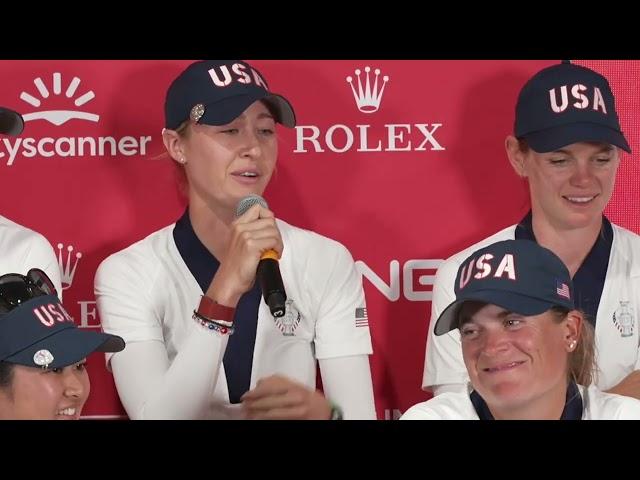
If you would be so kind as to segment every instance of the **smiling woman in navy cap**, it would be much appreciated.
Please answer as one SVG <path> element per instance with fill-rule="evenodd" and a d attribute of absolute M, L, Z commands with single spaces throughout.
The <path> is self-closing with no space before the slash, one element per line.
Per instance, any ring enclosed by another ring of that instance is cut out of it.
<path fill-rule="evenodd" d="M 496 241 L 510 239 L 530 239 L 553 251 L 566 265 L 574 282 L 576 307 L 583 311 L 594 329 L 600 371 L 594 383 L 603 390 L 640 398 L 640 236 L 610 222 L 603 214 L 612 194 L 622 151 L 632 152 L 621 130 L 613 94 L 606 78 L 590 69 L 566 61 L 541 70 L 523 86 L 516 104 L 514 134 L 507 137 L 505 143 L 507 155 L 517 175 L 527 180 L 531 198 L 531 211 L 520 223 L 509 227 L 449 258 L 438 270 L 434 284 L 431 319 L 426 351 L 423 388 L 432 390 L 437 395 L 445 391 L 466 391 L 469 379 L 461 354 L 458 329 L 441 336 L 434 335 L 435 321 L 453 298 L 455 275 L 461 263 L 471 252 Z"/>
<path fill-rule="evenodd" d="M 41 269 L 31 269 L 26 275 L 11 273 L 0 276 L 0 419 L 74 420 L 79 418 L 90 391 L 90 381 L 85 366 L 87 356 L 94 351 L 115 352 L 124 349 L 124 341 L 118 336 L 78 329 L 58 299 L 54 285 Z"/>
<path fill-rule="evenodd" d="M 340 243 L 275 218 L 260 196 L 273 175 L 278 153 L 276 123 L 292 128 L 296 124 L 293 108 L 285 98 L 270 91 L 263 76 L 253 66 L 241 61 L 202 61 L 193 63 L 172 82 L 166 96 L 163 138 L 166 150 L 186 177 L 189 206 L 179 221 L 106 259 L 98 269 L 95 285 L 97 303 L 104 330 L 124 336 L 128 349 L 109 358 L 120 397 L 130 418 L 287 419 L 376 419 L 369 359 L 372 350 L 362 283 L 349 251 Z M 265 304 L 256 272 L 261 258 L 267 253 L 278 259 L 284 289 L 276 289 L 285 310 Z M 325 394 L 316 390 L 316 372 L 318 360 Z"/>
<path fill-rule="evenodd" d="M 54 251 L 50 244 L 43 235 L 16 223 L 0 215 L 0 268 L 0 274 L 11 272 L 18 272 L 25 275 L 30 268 L 39 268 L 45 271 L 54 284 L 58 292 L 62 292 L 60 272 Z M 15 136 L 22 134 L 24 126 L 23 118 L 19 113 L 4 107 L 0 107 L 0 134 Z"/>
<path fill-rule="evenodd" d="M 602 392 L 592 385 L 592 378 L 595 373 L 593 330 L 580 311 L 575 308 L 575 291 L 569 272 L 560 259 L 549 250 L 529 240 L 507 240 L 492 244 L 475 252 L 462 262 L 455 279 L 455 300 L 444 309 L 435 323 L 434 334 L 441 337 L 456 329 L 461 337 L 461 352 L 472 387 L 472 391 L 445 392 L 426 402 L 412 406 L 401 419 L 518 419 L 523 420 L 640 419 L 640 401 L 631 397 Z"/>

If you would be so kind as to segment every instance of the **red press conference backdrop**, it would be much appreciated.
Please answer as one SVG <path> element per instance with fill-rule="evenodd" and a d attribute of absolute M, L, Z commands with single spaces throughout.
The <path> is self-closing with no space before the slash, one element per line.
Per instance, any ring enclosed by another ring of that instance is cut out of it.
<path fill-rule="evenodd" d="M 519 89 L 531 74 L 556 61 L 254 61 L 274 91 L 284 93 L 295 106 L 299 123 L 295 130 L 282 129 L 278 169 L 265 195 L 273 210 L 286 221 L 337 239 L 350 249 L 364 278 L 374 350 L 372 364 L 378 418 L 395 418 L 413 404 L 429 397 L 420 389 L 433 276 L 443 258 L 520 218 L 528 208 L 525 185 L 512 173 L 504 152 L 504 137 L 512 131 L 514 103 Z M 94 270 L 105 257 L 177 219 L 185 207 L 176 187 L 173 165 L 162 154 L 163 97 L 168 84 L 190 61 L 0 61 L 0 104 L 24 113 L 27 127 L 19 138 L 0 138 L 0 167 L 2 174 L 1 214 L 45 234 L 60 256 L 65 306 L 82 328 L 100 328 L 93 290 Z M 607 75 L 617 96 L 622 125 L 634 151 L 638 149 L 640 98 L 634 86 L 640 76 L 640 61 L 586 61 L 582 63 Z M 619 171 L 616 192 L 607 212 L 612 220 L 636 232 L 640 231 L 640 169 L 636 155 L 624 155 Z M 102 355 L 93 355 L 89 362 L 93 390 L 84 412 L 89 418 L 124 415 L 110 373 L 106 372 Z"/>

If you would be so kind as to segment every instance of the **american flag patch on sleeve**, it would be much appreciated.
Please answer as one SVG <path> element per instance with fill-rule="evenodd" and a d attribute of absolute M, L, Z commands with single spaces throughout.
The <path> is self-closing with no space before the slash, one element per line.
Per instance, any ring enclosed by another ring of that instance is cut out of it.
<path fill-rule="evenodd" d="M 368 318 L 367 311 L 366 307 L 357 307 L 355 310 L 355 326 L 358 327 L 367 327 L 369 326 L 368 322 Z"/>

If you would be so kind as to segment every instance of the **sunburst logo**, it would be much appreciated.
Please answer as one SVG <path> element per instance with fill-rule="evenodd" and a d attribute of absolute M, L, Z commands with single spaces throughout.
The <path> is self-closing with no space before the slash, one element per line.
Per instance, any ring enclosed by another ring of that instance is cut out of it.
<path fill-rule="evenodd" d="M 37 109 L 45 107 L 47 101 L 55 96 L 63 95 L 72 101 L 75 106 L 79 108 L 89 103 L 96 97 L 92 89 L 82 94 L 79 90 L 81 82 L 80 78 L 75 76 L 63 90 L 63 81 L 61 73 L 54 72 L 49 87 L 45 83 L 41 77 L 34 78 L 33 82 L 37 91 L 37 96 L 24 91 L 20 94 L 20 99 Z M 99 115 L 85 111 L 84 110 L 39 110 L 31 113 L 27 113 L 23 115 L 25 122 L 41 119 L 49 122 L 57 126 L 61 125 L 72 119 L 80 119 L 98 123 Z"/>

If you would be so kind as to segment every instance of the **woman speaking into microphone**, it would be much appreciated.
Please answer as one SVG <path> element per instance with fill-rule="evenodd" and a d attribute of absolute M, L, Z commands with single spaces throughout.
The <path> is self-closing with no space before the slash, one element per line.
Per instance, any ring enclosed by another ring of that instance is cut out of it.
<path fill-rule="evenodd" d="M 277 219 L 262 200 L 246 208 L 239 204 L 249 196 L 262 195 L 274 171 L 278 152 L 276 122 L 290 128 L 295 127 L 295 113 L 285 97 L 271 93 L 262 74 L 244 61 L 201 61 L 191 64 L 171 84 L 166 95 L 163 140 L 169 156 L 184 174 L 189 207 L 177 222 L 106 258 L 97 271 L 95 285 L 97 303 L 104 331 L 122 336 L 128 344 L 126 350 L 107 356 L 122 403 L 131 419 L 376 419 L 369 359 L 372 349 L 362 283 L 349 251 L 340 243 Z M 266 304 L 262 287 L 274 284 L 274 270 L 280 273 L 283 307 Z M 268 257 L 278 262 L 261 278 L 259 263 Z M 318 362 L 325 394 L 316 389 L 316 371 Z"/>

